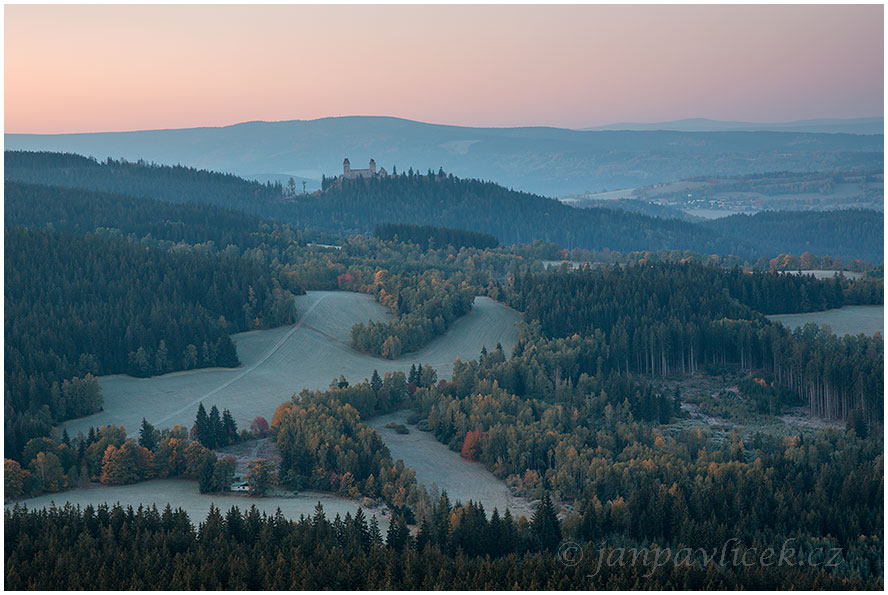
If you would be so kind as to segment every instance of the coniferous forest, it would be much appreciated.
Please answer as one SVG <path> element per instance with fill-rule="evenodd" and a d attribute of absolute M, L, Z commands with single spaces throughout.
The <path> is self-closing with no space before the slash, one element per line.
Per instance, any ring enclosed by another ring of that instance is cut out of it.
<path fill-rule="evenodd" d="M 749 248 L 742 234 L 731 240 L 703 226 L 606 210 L 583 211 L 483 182 L 409 172 L 383 180 L 328 180 L 318 195 L 284 197 L 278 188 L 199 170 L 54 154 L 7 153 L 6 211 L 5 509 L 5 581 L 11 589 L 617 589 L 881 589 L 884 583 L 883 346 L 882 333 L 838 335 L 815 323 L 791 330 L 765 316 L 883 304 L 883 267 L 859 262 L 860 278 L 786 274 L 796 261 L 840 264 L 831 255 Z M 56 424 L 101 410 L 103 375 L 151 376 L 204 367 L 240 365 L 234 333 L 293 324 L 298 318 L 293 296 L 314 289 L 369 294 L 391 317 L 354 324 L 340 347 L 372 355 L 379 366 L 368 379 L 334 377 L 326 391 L 294 389 L 270 418 L 239 426 L 224 402 L 199 403 L 192 428 L 105 425 L 71 437 Z M 250 498 L 312 490 L 362 503 L 356 514 L 328 515 L 322 506 L 299 520 L 261 513 L 249 503 L 194 519 L 178 508 L 98 506 L 31 509 L 28 498 L 47 491 L 61 504 L 66 490 L 92 484 L 115 486 L 171 477 L 193 482 L 195 494 L 231 490 L 236 464 L 224 448 L 270 442 L 280 460 L 253 459 L 244 475 Z M 404 434 L 423 432 L 508 488 L 531 512 L 485 507 L 482 495 L 460 502 L 427 487 L 370 424 L 374 416 L 405 412 Z M 390 361 L 410 358 L 472 311 L 476 296 L 487 296 L 520 316 L 514 350 L 495 343 L 454 364 L 448 375 L 423 360 L 402 371 L 386 371 Z M 840 217 L 867 242 L 881 232 L 862 211 Z M 827 228 L 809 220 L 798 233 L 828 234 Z M 389 511 L 385 530 L 366 503 Z M 791 247 L 808 243 L 782 228 Z M 546 268 L 545 262 L 573 257 L 576 262 Z"/>

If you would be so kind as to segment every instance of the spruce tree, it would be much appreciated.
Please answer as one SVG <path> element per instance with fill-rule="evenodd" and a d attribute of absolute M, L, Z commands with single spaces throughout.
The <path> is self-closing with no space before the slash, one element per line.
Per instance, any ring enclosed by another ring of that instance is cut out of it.
<path fill-rule="evenodd" d="M 372 537 L 366 521 L 366 516 L 361 507 L 359 507 L 352 521 L 358 539 L 362 548 L 365 552 L 369 551 L 372 544 Z"/>
<path fill-rule="evenodd" d="M 408 543 L 409 539 L 409 529 L 403 515 L 398 515 L 392 521 L 388 530 L 386 540 L 388 547 L 398 552 L 402 551 Z"/>
<path fill-rule="evenodd" d="M 151 424 L 143 417 L 143 418 L 140 430 L 139 445 L 149 450 L 154 451 L 157 443 L 157 438 L 154 426 Z"/>
<path fill-rule="evenodd" d="M 370 381 L 370 385 L 374 392 L 374 393 L 378 394 L 383 385 L 383 383 L 378 372 L 375 368 Z"/>
<path fill-rule="evenodd" d="M 237 432 L 238 430 L 236 422 L 228 409 L 224 409 L 222 417 L 223 432 L 224 440 L 224 444 L 230 444 L 236 441 L 238 436 Z"/>
<path fill-rule="evenodd" d="M 210 444 L 205 444 L 208 448 L 212 449 L 225 444 L 224 439 L 224 429 L 219 410 L 215 404 L 211 408 L 208 419 Z"/>
<path fill-rule="evenodd" d="M 212 432 L 208 416 L 201 401 L 198 408 L 195 422 L 196 430 L 196 437 L 198 441 L 206 447 L 210 448 Z"/>
<path fill-rule="evenodd" d="M 369 530 L 370 534 L 371 542 L 374 547 L 377 547 L 381 545 L 383 541 L 382 535 L 379 526 L 378 521 L 375 515 L 371 516 Z"/>
<path fill-rule="evenodd" d="M 222 367 L 236 367 L 240 364 L 235 347 L 228 334 L 223 334 L 219 339 L 216 345 L 216 358 L 215 365 Z"/>
<path fill-rule="evenodd" d="M 547 491 L 538 504 L 533 514 L 531 521 L 531 528 L 539 548 L 552 551 L 557 547 L 561 540 L 561 529 L 557 514 Z"/>
<path fill-rule="evenodd" d="M 432 540 L 432 529 L 430 524 L 429 524 L 427 516 L 424 516 L 421 522 L 416 541 L 416 546 L 417 552 L 422 553 L 428 543 L 429 544 Z"/>

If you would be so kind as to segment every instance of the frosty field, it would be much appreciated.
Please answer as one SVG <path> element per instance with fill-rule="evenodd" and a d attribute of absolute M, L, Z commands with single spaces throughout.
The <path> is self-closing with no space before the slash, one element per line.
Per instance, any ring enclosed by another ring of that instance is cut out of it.
<path fill-rule="evenodd" d="M 838 335 L 863 333 L 867 335 L 872 335 L 877 331 L 883 331 L 884 305 L 868 305 L 866 306 L 845 306 L 841 308 L 824 311 L 798 314 L 781 314 L 767 316 L 772 320 L 781 322 L 786 326 L 792 329 L 802 326 L 810 322 L 829 325 L 833 332 Z"/>
<path fill-rule="evenodd" d="M 350 292 L 319 291 L 295 298 L 299 320 L 295 325 L 268 330 L 251 331 L 233 336 L 242 365 L 235 369 L 216 368 L 186 371 L 142 379 L 121 375 L 106 376 L 99 378 L 104 397 L 104 411 L 64 423 L 71 436 L 103 424 L 123 425 L 131 435 L 136 433 L 143 417 L 159 428 L 180 424 L 188 427 L 192 425 L 198 404 L 202 401 L 207 408 L 214 404 L 221 409 L 229 408 L 240 427 L 247 427 L 258 414 L 270 420 L 277 406 L 304 388 L 326 389 L 332 379 L 343 373 L 350 382 L 370 377 L 373 371 L 407 371 L 413 363 L 430 364 L 438 370 L 439 378 L 449 378 L 454 358 L 475 359 L 484 345 L 491 350 L 499 341 L 509 354 L 517 341 L 517 312 L 486 297 L 477 297 L 471 312 L 454 323 L 446 334 L 434 340 L 421 350 L 395 360 L 386 360 L 357 352 L 348 345 L 352 324 L 369 320 L 388 320 L 392 315 L 369 296 Z"/>
<path fill-rule="evenodd" d="M 184 509 L 195 524 L 204 521 L 212 503 L 225 514 L 233 505 L 244 511 L 255 505 L 259 511 L 273 516 L 279 507 L 285 517 L 296 520 L 302 515 L 309 516 L 314 514 L 315 507 L 320 500 L 327 517 L 332 520 L 337 513 L 344 518 L 347 511 L 354 515 L 359 506 L 357 502 L 331 494 L 306 491 L 294 496 L 271 496 L 256 498 L 243 494 L 199 494 L 197 481 L 178 479 L 156 479 L 150 481 L 121 486 L 105 486 L 97 484 L 53 494 L 45 494 L 18 502 L 30 509 L 48 508 L 54 503 L 61 507 L 67 502 L 82 508 L 90 504 L 94 506 L 104 503 L 111 505 L 116 503 L 137 508 L 141 505 L 148 507 L 155 505 L 161 512 L 169 502 L 171 507 Z M 389 523 L 388 517 L 376 514 L 381 530 L 387 530 Z M 7 509 L 15 504 L 7 504 Z"/>
<path fill-rule="evenodd" d="M 437 487 L 438 492 L 446 490 L 451 503 L 473 501 L 482 503 L 488 516 L 496 507 L 502 515 L 508 507 L 514 516 L 523 515 L 530 518 L 531 511 L 528 501 L 513 496 L 503 481 L 497 478 L 479 463 L 465 460 L 456 452 L 452 451 L 444 444 L 438 442 L 432 433 L 420 431 L 414 426 L 408 426 L 410 434 L 398 434 L 394 429 L 386 428 L 386 424 L 393 421 L 406 425 L 407 413 L 403 411 L 370 419 L 366 422 L 379 433 L 389 449 L 394 460 L 402 459 L 405 465 L 414 469 L 417 481 L 433 493 L 433 486 Z"/>

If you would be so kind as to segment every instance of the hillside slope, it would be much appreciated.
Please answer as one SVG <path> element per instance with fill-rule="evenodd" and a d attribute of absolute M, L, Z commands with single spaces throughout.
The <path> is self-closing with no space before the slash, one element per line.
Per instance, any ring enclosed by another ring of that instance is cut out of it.
<path fill-rule="evenodd" d="M 829 255 L 848 261 L 860 259 L 876 263 L 883 262 L 884 215 L 878 211 L 859 209 L 804 212 L 794 211 L 766 211 L 751 215 L 740 214 L 704 222 L 702 226 L 724 236 L 743 240 L 756 246 L 762 253 L 789 253 L 797 255 L 807 252 L 817 255 Z"/>

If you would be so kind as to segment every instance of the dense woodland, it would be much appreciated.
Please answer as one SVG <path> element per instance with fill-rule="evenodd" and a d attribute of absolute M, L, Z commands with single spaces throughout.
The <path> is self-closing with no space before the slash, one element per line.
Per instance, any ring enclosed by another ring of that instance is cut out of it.
<path fill-rule="evenodd" d="M 12 228 L 5 231 L 6 268 L 5 279 L 5 456 L 17 459 L 25 443 L 32 437 L 48 434 L 51 423 L 91 413 L 101 407 L 101 399 L 93 394 L 84 398 L 77 387 L 92 376 L 117 373 L 143 376 L 208 366 L 238 366 L 238 358 L 229 334 L 258 327 L 291 323 L 296 318 L 291 292 L 282 288 L 273 274 L 260 262 L 240 257 L 164 250 L 109 237 Z"/>
<path fill-rule="evenodd" d="M 827 211 L 764 211 L 753 215 L 739 214 L 704 222 L 703 226 L 721 235 L 757 246 L 759 252 L 767 254 L 791 253 L 800 254 L 807 252 L 819 255 L 828 255 L 850 261 L 857 259 L 878 263 L 883 263 L 884 214 L 877 211 L 862 209 L 846 209 Z"/>
<path fill-rule="evenodd" d="M 5 179 L 37 184 L 78 188 L 163 200 L 168 202 L 203 203 L 257 213 L 260 205 L 280 200 L 283 190 L 281 185 L 261 184 L 232 175 L 180 166 L 165 166 L 142 161 L 130 162 L 108 158 L 103 161 L 68 153 L 13 151 L 4 151 Z"/>
<path fill-rule="evenodd" d="M 379 303 L 387 307 L 398 319 L 393 322 L 379 322 L 357 323 L 351 330 L 351 344 L 356 350 L 372 353 L 390 359 L 395 359 L 403 353 L 417 350 L 433 338 L 443 333 L 454 321 L 468 312 L 471 308 L 477 289 L 457 279 L 449 278 L 435 270 L 413 275 L 393 275 L 384 270 L 378 270 L 371 284 L 359 286 L 360 291 L 374 295 Z M 341 285 L 349 285 L 349 278 L 341 280 Z"/>
<path fill-rule="evenodd" d="M 362 495 L 388 502 L 393 509 L 407 515 L 410 521 L 414 521 L 411 511 L 416 509 L 419 499 L 414 471 L 399 460 L 395 463 L 379 435 L 360 421 L 361 413 L 347 401 L 351 398 L 370 404 L 361 397 L 374 396 L 373 412 L 381 412 L 401 403 L 406 395 L 407 383 L 403 373 L 387 374 L 383 380 L 376 376 L 374 383 L 355 388 L 346 386 L 333 388 L 327 392 L 303 392 L 277 409 L 271 427 L 281 453 L 279 479 L 282 484 L 294 490 L 311 489 L 337 492 L 354 498 Z"/>
<path fill-rule="evenodd" d="M 508 359 L 498 348 L 469 363 L 458 363 L 451 382 L 408 383 L 406 391 L 383 389 L 382 381 L 332 387 L 327 393 L 305 393 L 280 407 L 273 424 L 290 480 L 315 489 L 344 480 L 353 493 L 387 500 L 399 511 L 405 504 L 415 515 L 421 551 L 429 543 L 455 554 L 459 528 L 442 529 L 435 518 L 437 504 L 407 472 L 380 482 L 380 474 L 372 475 L 383 448 L 358 418 L 396 408 L 398 396 L 417 410 L 422 426 L 483 464 L 527 496 L 547 499 L 547 493 L 573 505 L 556 529 L 529 547 L 556 547 L 564 539 L 613 545 L 715 548 L 733 538 L 745 549 L 792 538 L 804 544 L 829 543 L 849 554 L 835 573 L 860 580 L 881 579 L 881 529 L 882 524 L 881 437 L 867 439 L 854 432 L 831 431 L 785 437 L 762 434 L 744 435 L 723 430 L 693 430 L 671 423 L 680 412 L 680 395 L 662 393 L 655 385 L 610 374 L 606 378 L 583 374 L 576 383 L 546 372 L 545 363 L 564 354 L 548 350 L 532 355 L 525 346 L 523 354 Z M 460 547 L 465 555 L 505 555 L 496 545 L 484 546 L 484 521 Z M 529 396 L 542 387 L 545 398 Z M 473 516 L 472 504 L 460 517 Z M 827 580 L 831 573 L 823 571 L 818 580 Z M 467 453 L 466 443 L 478 437 Z M 524 369 L 531 380 L 520 379 Z M 537 386 L 530 386 L 535 373 Z"/>
<path fill-rule="evenodd" d="M 546 338 L 578 342 L 580 352 L 562 365 L 562 373 L 576 382 L 579 374 L 618 371 L 658 375 L 693 372 L 708 364 L 735 364 L 746 370 L 761 369 L 774 375 L 776 382 L 793 390 L 819 416 L 843 421 L 856 409 L 870 422 L 882 422 L 883 341 L 881 337 L 849 336 L 838 338 L 812 324 L 792 332 L 763 320 L 760 314 L 793 307 L 817 309 L 843 303 L 845 292 L 855 297 L 854 283 L 837 279 L 819 281 L 810 276 L 746 273 L 698 265 L 662 264 L 517 276 L 507 289 L 508 299 Z M 862 280 L 862 285 L 878 287 L 878 291 L 861 292 L 881 304 L 881 280 Z"/>
<path fill-rule="evenodd" d="M 707 253 L 743 253 L 742 242 L 730 241 L 688 222 L 661 219 L 610 209 L 576 209 L 553 199 L 511 190 L 490 182 L 460 179 L 442 172 L 421 174 L 410 172 L 381 179 L 337 180 L 325 183 L 325 190 L 318 195 L 301 198 L 295 202 L 297 219 L 312 227 L 328 228 L 332 222 L 345 231 L 362 232 L 383 223 L 432 224 L 438 226 L 463 228 L 492 235 L 505 244 L 529 243 L 535 240 L 551 241 L 569 249 L 575 247 L 620 250 L 653 250 L 680 247 Z"/>
<path fill-rule="evenodd" d="M 451 506 L 446 500 L 435 509 L 436 522 L 414 537 L 396 520 L 384 537 L 373 516 L 369 523 L 363 511 L 329 519 L 320 504 L 313 515 L 293 523 L 280 515 L 268 516 L 254 509 L 220 511 L 214 507 L 197 527 L 183 510 L 110 507 L 54 508 L 45 512 L 6 509 L 4 520 L 6 543 L 5 585 L 11 589 L 143 589 L 355 590 L 374 589 L 544 589 L 583 590 L 633 587 L 653 589 L 882 589 L 879 577 L 850 576 L 848 558 L 863 560 L 875 546 L 864 540 L 838 560 L 832 560 L 834 541 L 792 542 L 790 553 L 777 548 L 791 563 L 764 567 L 733 562 L 760 556 L 770 544 L 759 544 L 756 551 L 731 545 L 724 556 L 720 550 L 706 552 L 708 563 L 697 554 L 657 565 L 640 561 L 664 550 L 647 550 L 635 555 L 624 545 L 587 544 L 573 553 L 579 561 L 566 563 L 564 556 L 538 545 L 557 523 L 543 508 L 530 523 L 505 515 L 492 515 L 489 522 L 477 506 Z M 835 572 L 824 572 L 827 561 L 840 566 Z"/>
<path fill-rule="evenodd" d="M 201 246 L 208 250 L 248 252 L 258 250 L 276 254 L 293 244 L 304 244 L 299 233 L 282 224 L 272 223 L 242 212 L 230 210 L 201 202 L 175 203 L 123 194 L 13 182 L 6 181 L 4 187 L 5 225 L 81 233 L 101 232 L 110 235 L 117 235 L 137 241 L 153 241 L 161 245 L 182 244 Z"/>

